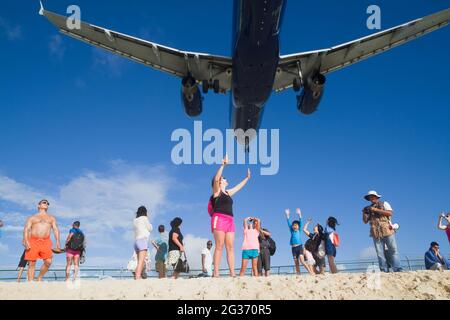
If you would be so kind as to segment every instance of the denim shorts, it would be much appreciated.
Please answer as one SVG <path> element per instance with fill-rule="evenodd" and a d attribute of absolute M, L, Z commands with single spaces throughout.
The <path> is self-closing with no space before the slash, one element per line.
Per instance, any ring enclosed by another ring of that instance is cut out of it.
<path fill-rule="evenodd" d="M 331 256 L 336 257 L 336 248 L 333 244 L 331 240 L 328 238 L 325 242 L 325 250 L 326 256 Z"/>
<path fill-rule="evenodd" d="M 252 249 L 248 250 L 242 250 L 242 259 L 254 259 L 258 258 L 259 254 L 258 250 L 256 249 Z"/>
<path fill-rule="evenodd" d="M 134 247 L 135 252 L 137 253 L 141 251 L 148 250 L 148 239 L 146 238 L 143 238 L 135 240 Z"/>

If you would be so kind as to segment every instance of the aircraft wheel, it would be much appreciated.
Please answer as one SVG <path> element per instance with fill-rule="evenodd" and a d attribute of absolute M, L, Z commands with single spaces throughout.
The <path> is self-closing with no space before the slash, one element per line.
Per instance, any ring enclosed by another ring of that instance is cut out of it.
<path fill-rule="evenodd" d="M 202 83 L 202 91 L 204 94 L 208 93 L 209 89 L 209 81 L 207 80 L 203 80 Z"/>
<path fill-rule="evenodd" d="M 219 93 L 219 88 L 220 90 L 219 84 L 219 80 L 217 79 L 215 79 L 213 83 L 214 94 L 215 93 Z"/>

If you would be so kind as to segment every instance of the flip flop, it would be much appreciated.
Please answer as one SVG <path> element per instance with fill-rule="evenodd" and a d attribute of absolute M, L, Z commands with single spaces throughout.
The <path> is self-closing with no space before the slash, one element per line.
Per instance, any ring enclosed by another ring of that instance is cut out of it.
<path fill-rule="evenodd" d="M 52 252 L 56 254 L 64 253 L 65 251 L 65 249 L 62 249 L 52 248 Z"/>

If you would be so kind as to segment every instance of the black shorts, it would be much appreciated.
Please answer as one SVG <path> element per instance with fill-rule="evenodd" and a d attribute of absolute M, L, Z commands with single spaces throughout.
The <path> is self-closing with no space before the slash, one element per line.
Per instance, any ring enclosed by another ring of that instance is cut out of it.
<path fill-rule="evenodd" d="M 258 269 L 258 273 L 262 273 L 262 271 L 263 267 L 265 271 L 269 271 L 270 269 L 270 252 L 268 248 L 261 248 L 260 253 L 258 257 L 258 265 L 257 263 Z"/>
<path fill-rule="evenodd" d="M 25 249 L 20 259 L 20 261 L 18 265 L 18 268 L 25 268 L 27 265 L 28 261 L 26 260 L 25 259 L 25 251 L 26 253 Z"/>
<path fill-rule="evenodd" d="M 299 246 L 292 247 L 292 251 L 293 257 L 295 260 L 299 258 L 300 255 L 304 255 L 303 246 L 304 245 L 297 245 Z"/>

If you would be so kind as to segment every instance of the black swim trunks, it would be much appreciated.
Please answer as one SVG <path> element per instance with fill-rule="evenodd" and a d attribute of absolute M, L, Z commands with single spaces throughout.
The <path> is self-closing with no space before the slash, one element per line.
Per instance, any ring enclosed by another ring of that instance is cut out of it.
<path fill-rule="evenodd" d="M 303 245 L 297 245 L 299 246 L 292 247 L 292 251 L 293 257 L 294 259 L 298 259 L 300 255 L 304 255 L 303 249 Z"/>

